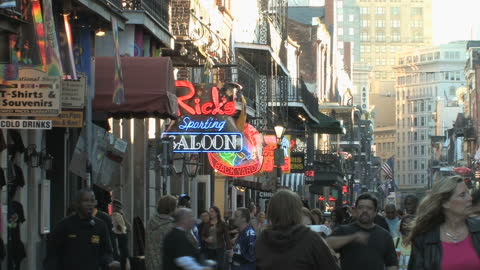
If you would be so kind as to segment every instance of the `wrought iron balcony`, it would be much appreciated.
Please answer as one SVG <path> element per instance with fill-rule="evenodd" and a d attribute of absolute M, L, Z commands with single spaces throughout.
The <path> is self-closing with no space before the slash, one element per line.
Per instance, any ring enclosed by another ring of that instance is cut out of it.
<path fill-rule="evenodd" d="M 121 6 L 120 6 L 123 10 L 138 11 L 140 10 L 145 11 L 162 25 L 168 29 L 170 20 L 169 15 L 169 8 L 170 0 L 111 0 L 106 0 L 117 5 L 116 3 L 120 4 L 121 1 Z"/>
<path fill-rule="evenodd" d="M 257 72 L 253 66 L 247 61 L 242 57 L 238 57 L 237 61 L 238 63 L 238 80 L 239 84 L 243 86 L 243 94 L 247 102 L 247 106 L 251 107 L 251 108 L 255 109 L 256 99 L 258 89 L 259 81 L 259 77 Z"/>
<path fill-rule="evenodd" d="M 317 97 L 312 94 L 307 88 L 303 80 L 299 79 L 293 82 L 290 78 L 283 76 L 279 76 L 275 82 L 276 86 L 273 90 L 273 102 L 279 105 L 285 102 L 289 102 L 288 107 L 295 107 L 296 102 L 299 106 L 304 105 L 309 112 L 313 115 L 317 115 L 320 114 L 318 107 L 319 102 Z"/>
<path fill-rule="evenodd" d="M 337 184 L 343 184 L 343 179 L 345 171 L 344 168 L 344 160 L 337 155 L 330 152 L 324 151 L 316 151 L 312 169 L 313 169 L 315 175 L 309 179 L 311 179 L 309 183 L 318 186 L 323 186 Z"/>

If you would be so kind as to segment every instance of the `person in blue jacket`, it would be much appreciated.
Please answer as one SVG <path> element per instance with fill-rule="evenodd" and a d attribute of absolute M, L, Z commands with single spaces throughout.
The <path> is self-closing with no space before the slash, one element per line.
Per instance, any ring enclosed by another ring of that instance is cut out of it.
<path fill-rule="evenodd" d="M 256 270 L 255 261 L 255 250 L 254 250 L 256 238 L 256 234 L 254 229 L 250 224 L 250 211 L 246 208 L 238 208 L 234 214 L 234 225 L 238 228 L 239 232 L 238 236 L 234 240 L 232 263 L 232 270 Z"/>

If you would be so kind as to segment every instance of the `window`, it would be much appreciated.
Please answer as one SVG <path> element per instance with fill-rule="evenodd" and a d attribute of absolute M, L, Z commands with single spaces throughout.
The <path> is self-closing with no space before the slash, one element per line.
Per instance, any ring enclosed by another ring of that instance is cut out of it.
<path fill-rule="evenodd" d="M 410 24 L 412 28 L 421 28 L 423 24 L 422 21 L 416 20 L 412 20 Z"/>
<path fill-rule="evenodd" d="M 338 35 L 340 36 L 344 35 L 344 29 L 340 27 L 339 29 L 338 27 Z"/>
<path fill-rule="evenodd" d="M 385 26 L 385 20 L 376 20 L 376 27 L 379 28 L 384 28 Z"/>
<path fill-rule="evenodd" d="M 393 32 L 392 35 L 392 41 L 395 42 L 400 42 L 400 33 L 396 32 Z"/>
<path fill-rule="evenodd" d="M 399 15 L 400 13 L 400 7 L 391 7 L 390 9 L 391 15 Z"/>
<path fill-rule="evenodd" d="M 370 27 L 369 26 L 369 20 L 361 20 L 361 27 L 366 28 Z"/>
<path fill-rule="evenodd" d="M 361 7 L 360 12 L 360 14 L 365 15 L 369 14 L 370 12 L 369 13 L 369 8 L 367 7 Z"/>
<path fill-rule="evenodd" d="M 422 101 L 420 104 L 420 111 L 423 112 L 425 111 L 425 103 Z"/>
<path fill-rule="evenodd" d="M 412 7 L 411 10 L 411 15 L 414 16 L 418 16 L 423 14 L 423 10 L 422 7 Z"/>
<path fill-rule="evenodd" d="M 385 40 L 385 33 L 383 32 L 377 32 L 376 35 L 376 41 L 379 42 L 384 42 Z"/>
<path fill-rule="evenodd" d="M 418 137 L 418 133 L 416 132 L 412 133 L 414 134 L 414 141 L 417 141 Z"/>
<path fill-rule="evenodd" d="M 423 40 L 423 35 L 421 31 L 417 31 L 415 32 L 414 32 L 413 36 L 413 40 L 411 41 L 416 42 L 422 42 Z"/>
<path fill-rule="evenodd" d="M 424 155 L 425 153 L 425 146 L 422 145 L 421 148 L 421 155 Z M 422 167 L 422 169 L 423 169 L 423 168 Z"/>
<path fill-rule="evenodd" d="M 435 52 L 434 55 L 435 60 L 441 59 L 440 58 L 440 52 Z"/>
<path fill-rule="evenodd" d="M 369 39 L 368 32 L 362 32 L 360 37 L 361 41 L 368 41 Z"/>
<path fill-rule="evenodd" d="M 400 28 L 400 20 L 392 20 L 391 23 L 391 27 L 394 28 Z"/>
<path fill-rule="evenodd" d="M 415 126 L 416 127 L 418 123 L 417 121 L 417 117 L 414 117 L 414 121 L 413 126 Z"/>
<path fill-rule="evenodd" d="M 376 9 L 375 7 L 375 14 L 380 15 L 384 15 L 385 13 L 385 8 L 381 7 L 377 7 Z"/>
<path fill-rule="evenodd" d="M 421 177 L 421 184 L 425 184 L 425 175 L 422 174 Z"/>
<path fill-rule="evenodd" d="M 349 28 L 349 35 L 354 35 L 354 28 Z"/>
<path fill-rule="evenodd" d="M 351 14 L 349 16 L 349 22 L 354 22 L 354 16 L 355 15 Z"/>
<path fill-rule="evenodd" d="M 339 14 L 337 17 L 337 21 L 339 22 L 343 22 L 344 20 L 343 14 Z"/>
<path fill-rule="evenodd" d="M 414 160 L 414 167 L 413 165 L 415 171 L 416 170 L 418 169 L 418 161 L 416 160 Z"/>
<path fill-rule="evenodd" d="M 425 125 L 425 117 L 421 117 L 421 126 L 424 127 Z"/>
<path fill-rule="evenodd" d="M 338 0 L 337 3 L 337 7 L 339 8 L 343 8 L 343 1 L 342 0 Z"/>

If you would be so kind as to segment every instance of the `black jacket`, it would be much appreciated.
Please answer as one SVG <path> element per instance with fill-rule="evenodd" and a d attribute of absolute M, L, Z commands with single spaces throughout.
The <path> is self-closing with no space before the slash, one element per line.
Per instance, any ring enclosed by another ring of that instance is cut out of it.
<path fill-rule="evenodd" d="M 441 268 L 442 252 L 442 246 L 440 238 L 440 227 L 438 226 L 432 230 L 419 236 L 413 240 L 411 256 L 408 267 L 409 270 L 437 270 Z M 467 224 L 473 244 L 478 256 L 480 257 L 480 219 L 476 218 L 467 218 Z"/>
<path fill-rule="evenodd" d="M 296 225 L 288 230 L 274 230 L 270 228 L 265 229 L 257 239 L 255 247 L 255 253 L 257 270 L 312 270 L 316 269 L 329 270 L 337 270 L 339 267 L 328 246 L 318 233 L 312 231 L 304 225 Z"/>

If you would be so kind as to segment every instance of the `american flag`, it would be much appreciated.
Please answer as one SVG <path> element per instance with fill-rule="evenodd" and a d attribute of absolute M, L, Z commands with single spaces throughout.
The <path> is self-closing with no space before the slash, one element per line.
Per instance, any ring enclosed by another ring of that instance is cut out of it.
<path fill-rule="evenodd" d="M 385 173 L 385 180 L 384 184 L 385 188 L 389 191 L 391 187 L 393 191 L 397 189 L 398 188 L 395 182 L 394 177 L 394 158 L 393 156 L 387 160 L 382 167 L 382 169 Z"/>
<path fill-rule="evenodd" d="M 386 174 L 386 179 L 393 179 L 394 177 L 394 163 L 393 156 L 386 161 L 382 167 L 382 169 Z"/>

